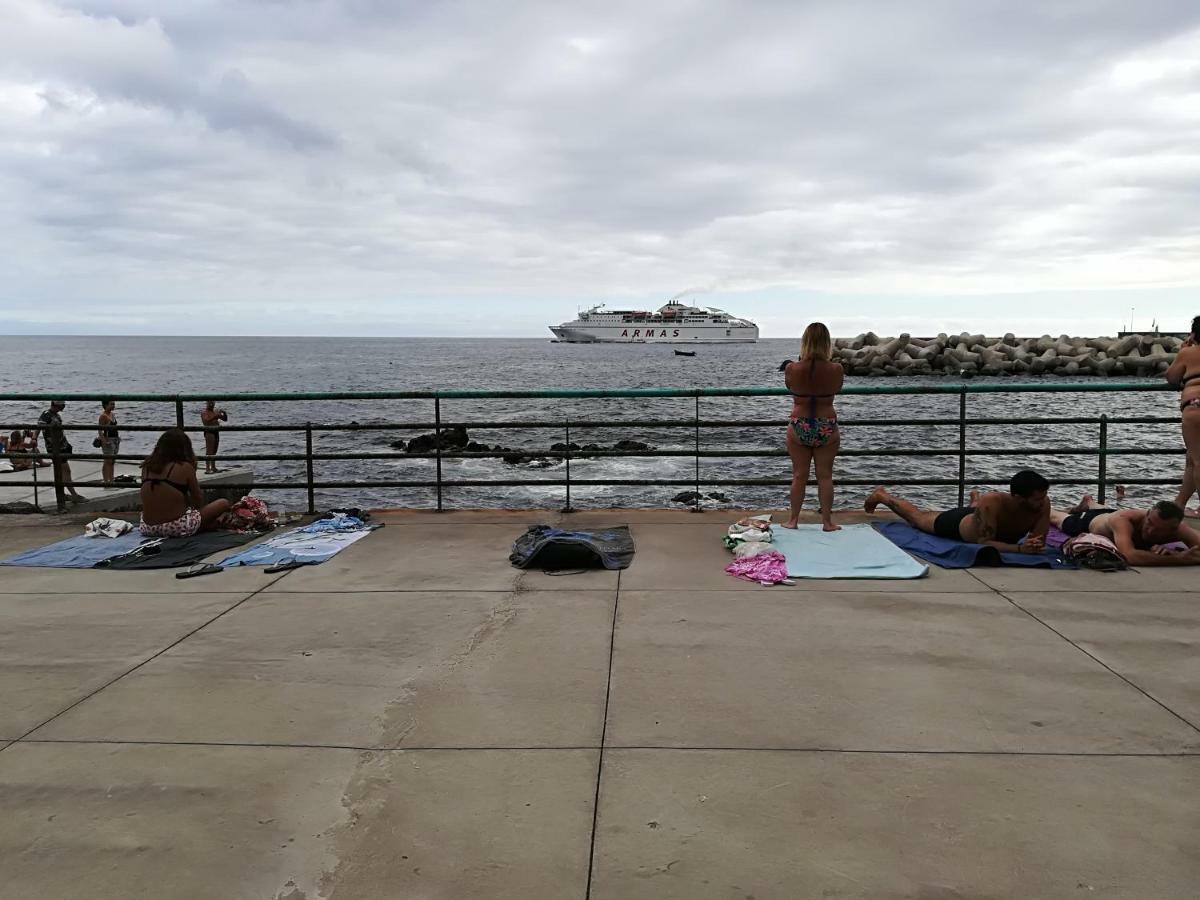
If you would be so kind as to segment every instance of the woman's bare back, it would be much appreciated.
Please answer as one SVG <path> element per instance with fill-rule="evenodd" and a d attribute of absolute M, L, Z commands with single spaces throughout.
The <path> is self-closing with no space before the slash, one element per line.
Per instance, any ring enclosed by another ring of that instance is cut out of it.
<path fill-rule="evenodd" d="M 837 362 L 801 360 L 789 364 L 785 372 L 785 385 L 795 397 L 792 417 L 812 417 L 835 418 L 834 396 L 842 389 L 844 382 L 844 368 Z M 815 397 L 815 413 L 812 401 Z"/>

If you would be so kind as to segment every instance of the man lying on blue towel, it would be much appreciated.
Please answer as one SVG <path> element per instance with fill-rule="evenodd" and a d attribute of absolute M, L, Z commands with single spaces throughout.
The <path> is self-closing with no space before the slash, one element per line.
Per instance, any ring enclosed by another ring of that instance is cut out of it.
<path fill-rule="evenodd" d="M 876 487 L 867 498 L 863 506 L 867 513 L 874 513 L 878 505 L 884 505 L 914 527 L 924 532 L 943 538 L 994 547 L 1001 552 L 1043 553 L 1050 524 L 1051 505 L 1048 496 L 1049 482 L 1033 470 L 1022 470 L 1012 477 L 1009 493 L 995 492 L 972 496 L 973 505 L 941 512 L 921 510 L 909 501 L 896 497 L 883 487 Z"/>

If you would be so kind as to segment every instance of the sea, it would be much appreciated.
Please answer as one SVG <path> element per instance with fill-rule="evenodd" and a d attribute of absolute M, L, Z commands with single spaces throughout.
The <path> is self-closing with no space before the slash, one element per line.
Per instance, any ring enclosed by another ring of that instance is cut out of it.
<path fill-rule="evenodd" d="M 0 336 L 0 392 L 199 393 L 214 397 L 238 425 L 432 422 L 432 400 L 240 402 L 233 395 L 245 392 L 305 392 L 760 387 L 781 385 L 780 361 L 797 355 L 797 341 L 767 339 L 754 344 L 698 346 L 694 357 L 677 356 L 670 345 L 557 344 L 547 339 L 447 339 L 276 337 L 102 337 Z M 483 422 L 687 420 L 696 413 L 693 399 L 443 400 L 442 421 L 466 423 L 472 440 L 534 453 L 566 438 L 562 428 L 531 430 L 486 427 Z M 1096 478 L 1097 456 L 1054 453 L 1056 449 L 1098 446 L 1098 425 L 1015 425 L 972 427 L 969 448 L 1019 448 L 1036 452 L 968 459 L 969 486 L 1001 485 L 1018 468 L 1033 467 L 1053 480 Z M 628 486 L 574 486 L 571 498 L 574 507 L 666 507 L 687 487 L 666 483 L 695 477 L 693 458 L 573 459 L 571 477 L 633 480 Z M 1179 416 L 1174 392 L 977 394 L 968 398 L 969 417 Z M 895 421 L 957 417 L 958 396 L 850 395 L 838 399 L 840 418 Z M 958 449 L 957 425 L 845 425 L 842 446 L 847 449 Z M 840 458 L 836 475 L 891 484 L 901 480 L 957 477 L 955 456 Z M 447 488 L 443 502 L 453 508 L 559 508 L 565 500 L 562 486 Z M 317 461 L 317 481 L 421 480 L 434 478 L 433 460 L 398 459 Z M 431 508 L 437 501 L 432 488 L 359 488 L 318 490 L 317 506 Z M 638 440 L 660 449 L 691 449 L 694 429 L 614 425 L 606 428 L 571 428 L 572 442 L 608 446 L 620 440 Z M 563 479 L 562 463 L 541 469 L 491 459 L 443 460 L 443 475 L 448 480 Z M 787 457 L 702 458 L 701 481 L 790 477 Z M 702 419 L 785 419 L 791 406 L 787 397 L 703 398 Z M 703 449 L 778 450 L 785 448 L 784 426 L 701 429 Z M 390 452 L 389 443 L 420 432 L 315 431 L 314 450 L 319 453 Z M 706 485 L 706 506 L 787 508 L 786 487 Z M 223 434 L 221 453 L 304 453 L 304 434 L 300 431 Z M 1179 476 L 1184 457 L 1172 454 L 1110 457 L 1108 481 Z M 1183 450 L 1178 426 L 1112 425 L 1109 447 Z M 89 450 L 100 405 L 73 401 L 63 413 L 75 448 Z M 170 426 L 175 418 L 173 403 L 118 403 L 119 422 Z M 303 462 L 248 462 L 258 483 L 303 480 Z M 958 500 L 956 488 L 915 486 L 896 489 L 924 505 L 947 506 Z M 0 419 L 9 424 L 35 420 L 43 404 L 0 400 Z M 278 509 L 302 509 L 306 498 L 299 490 L 262 491 L 261 495 Z M 922 378 L 848 379 L 848 384 L 956 384 L 945 376 Z M 835 491 L 837 508 L 858 508 L 868 488 L 844 484 Z M 155 434 L 125 432 L 122 453 L 148 452 Z M 1140 503 L 1175 495 L 1174 488 L 1149 486 L 1130 489 Z M 186 404 L 186 423 L 198 426 L 201 403 Z M 1094 383 L 1094 379 L 1044 378 L 1044 383 Z M 1071 499 L 1087 488 L 1063 486 L 1061 500 Z M 806 507 L 815 508 L 815 486 Z"/>

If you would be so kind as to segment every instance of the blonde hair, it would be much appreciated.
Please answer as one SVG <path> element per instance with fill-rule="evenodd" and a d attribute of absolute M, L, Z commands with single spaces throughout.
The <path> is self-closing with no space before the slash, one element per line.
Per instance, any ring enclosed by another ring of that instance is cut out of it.
<path fill-rule="evenodd" d="M 815 359 L 821 361 L 831 361 L 832 355 L 832 341 L 829 330 L 825 324 L 818 322 L 814 322 L 807 327 L 801 339 L 801 359 Z"/>

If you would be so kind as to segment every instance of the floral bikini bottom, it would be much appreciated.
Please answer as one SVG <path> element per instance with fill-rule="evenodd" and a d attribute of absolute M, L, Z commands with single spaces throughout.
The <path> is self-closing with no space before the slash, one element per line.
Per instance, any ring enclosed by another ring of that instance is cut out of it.
<path fill-rule="evenodd" d="M 798 442 L 806 447 L 817 448 L 827 446 L 838 434 L 837 418 L 814 417 L 816 418 L 798 418 L 791 421 L 790 426 Z"/>
<path fill-rule="evenodd" d="M 196 508 L 188 508 L 181 516 L 176 519 L 163 523 L 151 525 L 146 523 L 143 518 L 140 523 L 140 531 L 143 536 L 160 538 L 173 537 L 188 537 L 197 533 L 201 525 L 201 514 Z"/>

